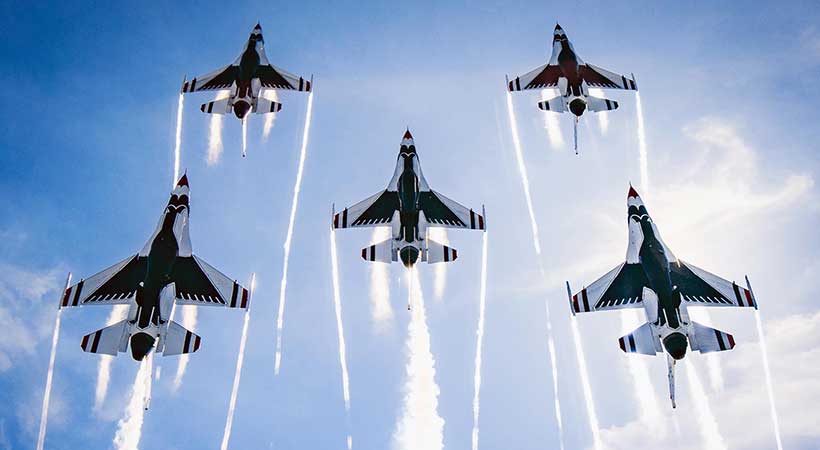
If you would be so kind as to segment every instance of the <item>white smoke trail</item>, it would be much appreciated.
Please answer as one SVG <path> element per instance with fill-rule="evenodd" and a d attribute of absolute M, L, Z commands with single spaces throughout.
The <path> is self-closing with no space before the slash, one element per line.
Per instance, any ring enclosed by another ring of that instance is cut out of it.
<path fill-rule="evenodd" d="M 482 357 L 484 331 L 485 313 L 487 274 L 487 263 L 488 237 L 485 231 L 483 238 L 482 246 L 481 279 L 479 302 L 479 315 L 476 336 L 477 334 L 474 380 L 473 415 L 472 450 L 478 450 L 479 424 L 480 400 Z"/>
<path fill-rule="evenodd" d="M 288 229 L 284 246 L 283 269 L 280 287 L 280 295 L 277 322 L 277 334 L 275 360 L 275 375 L 278 375 L 281 363 L 282 345 L 282 334 L 284 315 L 289 256 L 300 190 L 302 180 L 312 114 L 313 92 L 311 92 L 308 98 L 306 115 L 296 179 L 294 187 Z"/>
<path fill-rule="evenodd" d="M 549 112 L 543 112 L 544 123 L 544 127 L 547 132 L 551 147 L 555 150 L 561 150 L 565 145 L 559 122 L 559 116 L 557 113 Z M 541 92 L 541 100 L 544 101 L 553 97 L 558 93 L 553 89 L 543 89 Z"/>
<path fill-rule="evenodd" d="M 180 92 L 178 99 L 178 104 L 177 119 L 175 137 L 174 164 L 174 177 L 172 186 L 175 186 L 179 176 L 181 157 L 181 136 L 183 112 L 183 94 Z"/>
<path fill-rule="evenodd" d="M 710 385 L 713 391 L 718 392 L 722 390 L 724 385 L 719 353 L 713 352 L 702 355 L 705 357 L 710 381 Z M 708 326 L 712 326 L 711 318 L 707 308 L 687 308 L 687 311 L 691 320 Z"/>
<path fill-rule="evenodd" d="M 599 431 L 599 426 L 589 379 L 588 372 L 586 365 L 585 354 L 583 348 L 580 334 L 578 328 L 576 317 L 571 317 L 570 321 L 575 345 L 577 362 L 579 366 L 580 378 L 583 393 L 587 411 L 589 424 L 593 439 L 594 447 L 598 450 L 603 449 Z"/>
<path fill-rule="evenodd" d="M 335 231 L 331 228 L 330 235 L 332 272 L 333 292 L 334 306 L 336 317 L 337 332 L 339 344 L 339 355 L 342 380 L 342 389 L 346 416 L 349 423 L 350 420 L 350 400 L 349 377 L 346 358 L 346 348 L 342 318 L 341 301 L 338 267 L 337 249 L 335 235 Z M 348 433 L 348 449 L 352 448 L 352 436 Z"/>
<path fill-rule="evenodd" d="M 95 392 L 95 397 L 94 410 L 99 411 L 107 395 L 110 378 L 111 366 L 115 356 L 105 355 L 99 355 L 97 382 Z M 106 322 L 106 327 L 112 325 L 125 319 L 129 308 L 127 305 L 115 305 L 110 312 Z"/>
<path fill-rule="evenodd" d="M 707 448 L 713 450 L 727 449 L 728 448 L 718 428 L 718 425 L 715 417 L 708 402 L 708 398 L 701 381 L 694 367 L 689 358 L 684 360 L 687 371 L 687 375 L 692 389 L 692 398 L 697 412 L 695 415 L 704 443 L 703 448 Z"/>
<path fill-rule="evenodd" d="M 639 158 L 642 192 L 649 192 L 650 188 L 650 183 L 648 169 L 648 161 L 645 128 L 640 93 L 636 92 L 637 129 L 639 144 Z"/>
<path fill-rule="evenodd" d="M 242 155 L 243 159 L 246 155 L 247 145 L 247 131 L 248 119 L 246 118 L 242 120 Z"/>
<path fill-rule="evenodd" d="M 635 395 L 639 406 L 639 414 L 640 420 L 647 424 L 654 431 L 652 436 L 655 440 L 664 438 L 667 432 L 666 422 L 663 418 L 658 405 L 658 399 L 651 380 L 648 365 L 640 355 L 625 355 Z M 626 309 L 621 312 L 622 328 L 624 334 L 629 333 L 645 322 L 645 316 L 637 310 Z"/>
<path fill-rule="evenodd" d="M 438 300 L 442 300 L 446 284 L 447 279 L 446 277 L 448 264 L 444 263 L 435 264 L 434 281 L 434 297 Z M 441 244 L 445 245 L 449 245 L 449 242 L 446 230 L 445 228 L 432 227 L 428 229 L 428 238 Z"/>
<path fill-rule="evenodd" d="M 760 312 L 756 309 L 755 315 L 757 330 L 759 338 L 759 343 L 761 351 L 761 356 L 765 374 L 767 391 L 770 407 L 770 412 L 778 450 L 783 450 L 781 438 L 779 422 L 775 404 L 775 400 L 774 396 L 766 343 Z"/>
<path fill-rule="evenodd" d="M 608 121 L 608 115 L 606 111 L 595 113 L 598 118 L 599 126 L 601 134 L 605 136 L 607 134 L 609 122 Z M 590 88 L 588 93 L 592 96 L 600 98 L 605 98 L 603 90 L 596 88 Z"/>
<path fill-rule="evenodd" d="M 368 265 L 370 272 L 370 297 L 372 318 L 377 331 L 383 331 L 385 327 L 393 318 L 393 310 L 390 301 L 390 293 L 389 264 L 376 263 L 372 263 Z M 391 234 L 391 229 L 386 227 L 375 227 L 372 232 L 371 244 L 378 243 L 390 238 Z"/>
<path fill-rule="evenodd" d="M 244 320 L 235 370 L 227 417 L 221 445 L 221 450 L 227 450 L 230 437 L 235 410 L 244 359 L 250 315 L 250 304 L 245 313 Z M 250 299 L 253 300 L 253 293 L 255 289 L 255 273 L 251 276 L 250 287 Z"/>
<path fill-rule="evenodd" d="M 198 310 L 196 306 L 190 305 L 182 305 L 182 318 L 181 325 L 188 330 L 195 331 L 198 319 Z M 189 361 L 190 354 L 183 354 L 179 356 L 177 368 L 172 385 L 172 391 L 175 392 L 180 388 L 183 378 L 186 372 Z"/>
<path fill-rule="evenodd" d="M 145 378 L 151 379 L 151 369 L 150 358 L 154 358 L 152 351 L 141 364 L 136 375 L 133 386 L 130 398 L 123 416 L 118 422 L 118 427 L 115 436 L 113 440 L 114 448 L 118 450 L 138 450 L 139 442 L 140 441 L 145 409 L 145 399 L 148 394 L 146 390 L 149 385 Z"/>
<path fill-rule="evenodd" d="M 209 166 L 212 166 L 218 163 L 221 157 L 223 148 L 222 139 L 222 115 L 216 114 L 211 114 L 210 120 L 208 146 L 208 151 L 206 161 Z"/>
<path fill-rule="evenodd" d="M 50 355 L 46 384 L 44 389 L 44 393 L 41 414 L 41 418 L 38 436 L 37 446 L 37 450 L 42 450 L 44 443 L 47 426 L 48 414 L 51 390 L 52 386 L 54 368 L 56 359 L 56 353 L 59 337 L 61 318 L 61 309 L 58 309 L 56 316 L 52 339 L 52 345 Z M 63 292 L 67 289 L 71 281 L 71 275 L 69 272 L 65 285 Z"/>
<path fill-rule="evenodd" d="M 417 271 L 412 269 L 408 271 L 408 302 L 411 306 L 411 318 L 408 329 L 407 348 L 408 362 L 406 368 L 406 382 L 401 415 L 393 435 L 393 448 L 397 450 L 439 450 L 443 448 L 443 433 L 444 421 L 437 412 L 440 389 L 435 380 L 435 361 L 431 352 L 430 337 L 426 321 L 424 301 Z"/>
<path fill-rule="evenodd" d="M 516 119 L 512 102 L 512 96 L 508 91 L 507 96 L 507 104 L 510 123 L 512 136 L 517 163 L 523 186 L 525 198 L 529 212 L 535 250 L 539 257 L 541 252 L 540 244 L 540 240 L 538 236 L 538 228 L 534 212 L 527 173 L 526 167 L 523 158 Z"/>
<path fill-rule="evenodd" d="M 266 141 L 269 137 L 271 131 L 274 125 L 277 113 L 269 113 L 265 115 L 265 119 L 263 129 L 263 140 Z M 278 96 L 276 90 L 267 90 L 263 92 L 264 98 L 278 103 Z"/>
<path fill-rule="evenodd" d="M 514 113 L 511 94 L 507 92 L 507 105 L 515 153 L 530 218 L 533 237 L 533 243 L 542 279 L 547 278 L 540 258 L 541 250 L 537 224 L 529 188 L 529 184 L 526 167 L 523 158 L 516 119 Z M 553 384 L 553 396 L 556 421 L 559 433 L 559 442 L 562 450 L 564 446 L 564 437 L 563 424 L 560 405 L 558 382 L 558 373 L 549 304 L 545 299 L 545 306 L 548 349 L 550 360 Z"/>

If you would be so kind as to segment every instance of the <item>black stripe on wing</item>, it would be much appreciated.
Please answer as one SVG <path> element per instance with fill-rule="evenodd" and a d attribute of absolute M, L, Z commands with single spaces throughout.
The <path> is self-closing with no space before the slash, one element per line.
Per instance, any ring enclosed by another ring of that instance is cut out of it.
<path fill-rule="evenodd" d="M 191 300 L 206 303 L 213 303 L 225 305 L 226 301 L 220 294 L 199 265 L 193 257 L 179 257 L 175 260 L 171 281 L 175 283 L 177 299 Z"/>
<path fill-rule="evenodd" d="M 428 222 L 436 224 L 446 225 L 460 227 L 467 227 L 467 225 L 431 191 L 419 193 L 419 208 L 423 211 Z"/>
<path fill-rule="evenodd" d="M 356 226 L 377 224 L 381 224 L 390 222 L 395 211 L 399 209 L 399 204 L 398 193 L 394 191 L 385 191 L 359 216 L 353 221 L 351 226 Z"/>
<path fill-rule="evenodd" d="M 140 282 L 144 281 L 147 270 L 147 257 L 143 257 L 135 256 L 119 271 L 87 297 L 82 303 L 85 304 L 127 298 L 135 294 Z M 79 291 L 81 288 L 78 284 L 78 296 L 82 295 Z"/>

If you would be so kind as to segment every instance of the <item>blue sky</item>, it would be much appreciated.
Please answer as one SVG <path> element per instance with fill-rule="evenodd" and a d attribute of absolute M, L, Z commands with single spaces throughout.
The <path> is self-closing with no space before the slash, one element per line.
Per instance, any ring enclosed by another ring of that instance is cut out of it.
<path fill-rule="evenodd" d="M 153 230 L 171 186 L 177 93 L 183 77 L 203 74 L 234 60 L 256 21 L 264 27 L 268 59 L 291 72 L 315 76 L 313 119 L 290 263 L 281 374 L 273 376 L 275 329 L 283 249 L 307 98 L 295 93 L 280 94 L 284 105 L 267 140 L 262 138 L 262 119 L 250 118 L 248 157 L 242 160 L 240 122 L 225 118 L 219 163 L 207 164 L 209 118 L 197 110 L 208 94 L 185 97 L 181 159 L 191 181 L 191 234 L 194 252 L 228 275 L 243 280 L 255 271 L 258 279 L 231 442 L 231 448 L 342 448 L 349 432 L 356 448 L 390 448 L 403 403 L 408 328 L 407 287 L 400 266 L 387 270 L 392 319 L 374 319 L 370 270 L 358 253 L 372 239 L 369 231 L 342 232 L 337 237 L 352 406 L 349 423 L 343 406 L 331 281 L 328 224 L 332 205 L 349 205 L 385 188 L 405 126 L 411 127 L 427 179 L 434 188 L 470 207 L 486 205 L 489 230 L 489 266 L 479 448 L 542 449 L 558 446 L 544 302 L 551 308 L 566 449 L 592 446 L 562 281 L 587 284 L 623 260 L 626 245 L 625 200 L 630 180 L 640 189 L 634 94 L 606 92 L 621 103 L 602 131 L 597 116 L 584 117 L 579 127 L 581 156 L 571 152 L 571 120 L 559 117 L 564 145 L 552 148 L 534 93 L 513 96 L 543 252 L 536 256 L 512 142 L 503 88 L 504 74 L 519 75 L 543 63 L 549 55 L 552 27 L 559 21 L 585 61 L 637 77 L 645 117 L 651 187 L 642 193 L 666 241 L 679 257 L 730 279 L 752 278 L 767 330 L 774 386 L 784 442 L 788 448 L 814 448 L 818 439 L 820 309 L 816 303 L 820 265 L 817 255 L 819 140 L 820 11 L 813 2 L 722 4 L 559 4 L 520 2 L 306 3 L 166 4 L 140 10 L 76 3 L 6 4 L 0 5 L 0 100 L 0 211 L 0 400 L 0 449 L 35 446 L 57 297 L 67 271 L 85 277 L 140 249 Z M 652 385 L 638 386 L 616 342 L 627 326 L 616 312 L 578 318 L 602 435 L 609 448 L 628 448 L 666 430 L 656 443 L 675 449 L 703 448 L 705 439 L 687 371 L 680 370 L 678 411 L 668 411 L 663 358 L 643 359 Z M 204 347 L 191 358 L 181 388 L 171 391 L 176 358 L 158 358 L 162 372 L 142 428 L 141 448 L 216 448 L 221 440 L 242 324 L 241 312 L 201 309 L 197 326 Z M 481 235 L 454 231 L 447 236 L 461 257 L 448 268 L 442 297 L 435 296 L 435 267 L 420 267 L 446 448 L 470 447 Z M 100 410 L 93 410 L 98 358 L 77 348 L 82 335 L 102 327 L 109 311 L 92 307 L 63 312 L 46 448 L 110 448 L 139 366 L 124 354 L 113 362 L 109 394 Z M 774 447 L 752 312 L 720 311 L 711 313 L 712 325 L 735 334 L 739 347 L 714 361 L 692 354 L 721 438 L 731 448 L 766 449 Z M 660 416 L 644 418 L 636 389 L 652 391 Z"/>

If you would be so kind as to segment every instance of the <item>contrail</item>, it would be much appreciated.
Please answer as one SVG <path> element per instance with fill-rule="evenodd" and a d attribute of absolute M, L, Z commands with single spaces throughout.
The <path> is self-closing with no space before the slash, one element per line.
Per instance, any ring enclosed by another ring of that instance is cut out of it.
<path fill-rule="evenodd" d="M 434 280 L 434 296 L 437 300 L 441 300 L 443 297 L 444 291 L 446 287 L 447 264 L 442 264 L 440 263 L 435 265 Z M 449 242 L 446 230 L 443 228 L 433 227 L 428 229 L 428 237 L 437 242 L 445 245 L 449 245 Z"/>
<path fill-rule="evenodd" d="M 61 309 L 58 309 L 55 320 L 55 324 L 53 332 L 52 343 L 46 382 L 43 399 L 41 415 L 41 419 L 38 436 L 37 446 L 37 450 L 42 450 L 44 443 L 47 426 L 49 404 L 55 363 L 57 346 L 59 339 L 59 335 L 61 319 Z M 71 274 L 69 273 L 67 277 L 64 289 L 61 293 L 67 289 L 71 281 Z"/>
<path fill-rule="evenodd" d="M 277 334 L 275 360 L 275 375 L 278 375 L 280 369 L 282 349 L 282 334 L 284 315 L 289 256 L 298 202 L 302 179 L 312 113 L 313 92 L 311 92 L 308 98 L 306 116 L 296 180 L 294 185 L 292 203 L 288 229 L 284 246 L 283 269 L 280 287 L 280 295 L 277 322 Z"/>
<path fill-rule="evenodd" d="M 266 142 L 274 125 L 277 113 L 270 113 L 265 115 L 265 119 L 263 129 L 263 140 Z M 265 90 L 263 96 L 267 99 L 278 103 L 278 96 L 276 90 Z"/>
<path fill-rule="evenodd" d="M 648 163 L 646 137 L 645 130 L 640 93 L 636 91 L 637 130 L 638 131 L 639 149 L 639 158 L 642 192 L 648 192 L 650 188 L 650 183 L 648 169 Z"/>
<path fill-rule="evenodd" d="M 598 118 L 599 126 L 601 134 L 605 136 L 608 131 L 608 115 L 605 110 L 604 112 L 595 113 Z M 604 91 L 600 89 L 596 88 L 590 88 L 588 93 L 592 96 L 600 98 L 604 98 Z"/>
<path fill-rule="evenodd" d="M 210 120 L 208 146 L 208 151 L 206 161 L 209 166 L 213 166 L 219 162 L 223 150 L 222 139 L 222 115 L 216 114 L 212 114 Z"/>
<path fill-rule="evenodd" d="M 401 415 L 393 435 L 393 448 L 397 450 L 441 450 L 443 446 L 443 431 L 444 421 L 437 412 L 440 389 L 435 380 L 435 361 L 431 352 L 429 331 L 426 322 L 424 301 L 417 271 L 412 269 L 408 271 L 408 302 L 411 306 L 411 317 L 408 329 L 407 350 L 408 362 L 406 368 L 406 382 Z"/>
<path fill-rule="evenodd" d="M 712 390 L 717 392 L 722 390 L 724 385 L 721 365 L 720 362 L 720 355 L 716 352 L 711 352 L 703 355 L 705 358 Z M 701 323 L 708 326 L 712 324 L 711 318 L 707 308 L 693 308 L 688 310 L 689 315 L 691 320 Z"/>
<path fill-rule="evenodd" d="M 719 431 L 717 422 L 711 409 L 708 402 L 708 398 L 701 381 L 690 359 L 686 357 L 685 362 L 688 378 L 693 392 L 692 399 L 697 410 L 695 417 L 698 423 L 702 437 L 704 440 L 704 448 L 719 450 L 728 448 L 724 440 Z"/>
<path fill-rule="evenodd" d="M 543 112 L 544 123 L 544 127 L 547 132 L 551 147 L 556 150 L 559 150 L 563 148 L 565 144 L 559 123 L 558 114 L 550 112 Z M 553 89 L 543 89 L 541 92 L 541 100 L 544 101 L 549 99 L 556 95 L 556 91 Z M 510 95 L 508 92 L 508 98 Z M 515 133 L 517 134 L 517 129 Z"/>
<path fill-rule="evenodd" d="M 770 412 L 776 440 L 777 448 L 779 450 L 783 449 L 782 445 L 779 422 L 775 404 L 775 400 L 773 391 L 772 382 L 765 338 L 765 334 L 763 328 L 762 321 L 759 310 L 755 310 L 755 317 L 759 339 L 759 343 L 761 351 L 761 356 L 765 374 L 767 391 L 770 407 Z"/>
<path fill-rule="evenodd" d="M 507 92 L 507 105 L 515 153 L 529 214 L 530 218 L 533 237 L 533 243 L 540 271 L 541 277 L 547 278 L 540 258 L 541 250 L 537 224 L 529 188 L 529 182 L 521 148 L 516 119 L 514 113 L 511 94 Z M 559 433 L 559 443 L 562 450 L 564 446 L 564 435 L 560 404 L 558 382 L 558 373 L 549 304 L 546 299 L 544 303 L 546 317 L 548 350 L 550 358 L 553 386 L 553 395 L 556 420 Z"/>
<path fill-rule="evenodd" d="M 140 363 L 140 367 L 135 378 L 130 398 L 123 416 L 118 422 L 118 427 L 113 442 L 115 449 L 120 450 L 137 450 L 140 442 L 145 409 L 145 401 L 149 385 L 149 381 L 151 377 L 151 360 L 154 356 L 152 351 L 146 358 L 146 360 Z"/>
<path fill-rule="evenodd" d="M 196 306 L 190 305 L 181 305 L 182 317 L 181 325 L 188 330 L 194 332 L 198 321 L 198 310 Z M 190 354 L 183 354 L 179 356 L 177 368 L 172 385 L 172 389 L 175 393 L 180 387 L 188 365 Z"/>
<path fill-rule="evenodd" d="M 577 362 L 579 366 L 580 378 L 583 393 L 587 411 L 589 424 L 593 439 L 594 446 L 597 450 L 601 450 L 603 447 L 600 436 L 598 422 L 588 374 L 588 370 L 586 366 L 585 355 L 577 323 L 577 319 L 571 316 L 570 321 L 575 345 Z"/>
<path fill-rule="evenodd" d="M 478 450 L 479 424 L 480 400 L 482 356 L 485 316 L 486 288 L 487 280 L 487 263 L 488 237 L 485 231 L 483 238 L 482 246 L 481 279 L 479 302 L 479 315 L 477 329 L 477 334 L 475 364 L 474 382 L 473 415 L 472 450 Z"/>
<path fill-rule="evenodd" d="M 346 348 L 342 318 L 341 299 L 339 281 L 337 250 L 335 232 L 331 227 L 330 234 L 333 292 L 334 304 L 339 345 L 339 355 L 342 380 L 342 388 L 345 410 L 349 428 L 350 416 L 350 400 L 349 377 L 346 358 Z M 352 448 L 352 437 L 348 431 L 347 441 L 349 450 Z"/>
<path fill-rule="evenodd" d="M 115 356 L 108 355 L 99 355 L 97 382 L 95 392 L 95 397 L 94 410 L 99 411 L 107 395 L 110 377 L 111 366 Z M 110 313 L 106 322 L 106 326 L 112 325 L 125 319 L 128 312 L 128 305 L 114 305 Z"/>
<path fill-rule="evenodd" d="M 181 157 L 181 136 L 183 112 L 183 94 L 179 93 L 178 102 L 177 120 L 175 138 L 174 165 L 174 173 L 173 186 L 175 186 L 179 177 Z"/>
<path fill-rule="evenodd" d="M 648 365 L 640 355 L 630 355 L 625 355 L 631 378 L 635 396 L 638 402 L 640 420 L 650 425 L 654 431 L 653 436 L 656 440 L 665 437 L 667 431 L 665 422 L 658 406 L 658 400 L 650 376 Z M 645 315 L 641 314 L 640 310 L 626 309 L 621 312 L 622 328 L 624 334 L 628 333 L 645 322 Z"/>
<path fill-rule="evenodd" d="M 248 305 L 248 309 L 246 310 L 244 320 L 237 359 L 233 383 L 224 433 L 221 445 L 221 450 L 227 450 L 230 437 L 235 410 L 242 370 L 246 345 L 248 328 L 250 315 L 250 305 Z M 253 294 L 255 287 L 255 273 L 251 276 L 250 287 L 250 296 L 252 302 Z"/>
<path fill-rule="evenodd" d="M 368 265 L 370 272 L 370 296 L 372 317 L 377 331 L 383 331 L 385 327 L 393 318 L 393 310 L 390 301 L 390 293 L 389 264 L 376 263 L 372 263 Z M 384 227 L 377 227 L 372 230 L 371 244 L 379 243 L 391 237 L 391 228 Z"/>
<path fill-rule="evenodd" d="M 246 156 L 247 144 L 247 133 L 248 119 L 246 118 L 242 120 L 242 156 L 244 157 Z"/>

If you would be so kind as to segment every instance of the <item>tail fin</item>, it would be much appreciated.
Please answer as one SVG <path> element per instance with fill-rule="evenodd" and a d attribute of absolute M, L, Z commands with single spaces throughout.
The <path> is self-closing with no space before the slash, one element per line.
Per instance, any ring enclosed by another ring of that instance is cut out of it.
<path fill-rule="evenodd" d="M 230 97 L 225 98 L 221 99 L 202 104 L 200 108 L 202 112 L 210 114 L 226 114 L 230 113 L 229 104 Z"/>
<path fill-rule="evenodd" d="M 545 111 L 549 111 L 558 113 L 562 113 L 567 111 L 564 100 L 560 95 L 551 99 L 539 102 L 538 105 L 539 109 Z"/>
<path fill-rule="evenodd" d="M 705 353 L 730 350 L 734 348 L 735 342 L 732 335 L 703 325 L 696 322 L 692 322 L 693 328 L 693 332 L 689 337 L 690 347 L 695 351 L 699 351 Z"/>
<path fill-rule="evenodd" d="M 84 336 L 81 343 L 81 348 L 86 352 L 100 354 L 115 355 L 119 352 L 125 352 L 128 341 L 128 324 L 127 319 L 119 322 Z"/>
<path fill-rule="evenodd" d="M 659 340 L 652 331 L 651 324 L 647 322 L 636 329 L 632 332 L 618 339 L 621 350 L 628 353 L 636 353 L 648 355 L 654 355 L 662 351 L 661 344 Z"/>
<path fill-rule="evenodd" d="M 425 253 L 425 260 L 430 264 L 444 262 L 450 262 L 455 261 L 458 257 L 457 250 L 428 238 L 427 241 L 427 249 Z"/>
<path fill-rule="evenodd" d="M 374 262 L 389 263 L 393 261 L 397 261 L 396 253 L 393 249 L 393 239 L 391 238 L 379 243 L 373 244 L 362 249 L 361 255 L 364 260 Z"/>
<path fill-rule="evenodd" d="M 163 356 L 169 356 L 192 353 L 196 352 L 199 348 L 201 343 L 201 337 L 186 329 L 176 322 L 170 321 L 168 327 L 164 341 L 162 350 Z"/>
<path fill-rule="evenodd" d="M 275 101 L 273 101 L 260 97 L 257 101 L 256 107 L 253 112 L 257 114 L 264 114 L 277 112 L 282 109 L 282 104 Z"/>
<path fill-rule="evenodd" d="M 602 98 L 587 96 L 587 105 L 588 109 L 592 112 L 597 112 L 615 110 L 620 106 L 617 101 Z"/>

